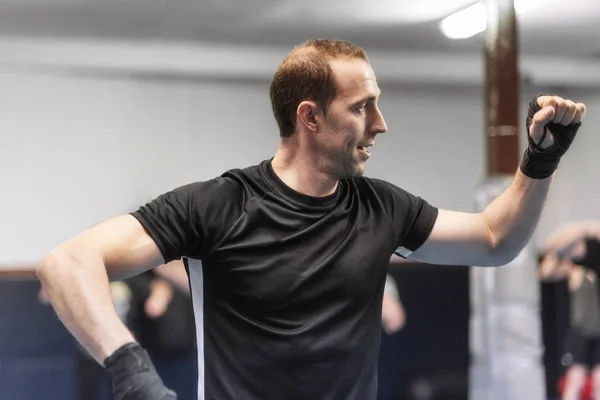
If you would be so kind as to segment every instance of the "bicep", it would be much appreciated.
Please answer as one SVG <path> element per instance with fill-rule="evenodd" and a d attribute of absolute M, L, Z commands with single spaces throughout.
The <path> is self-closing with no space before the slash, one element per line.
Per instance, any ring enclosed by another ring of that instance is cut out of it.
<path fill-rule="evenodd" d="M 55 250 L 56 253 L 78 258 L 99 258 L 104 264 L 111 280 L 120 279 L 132 276 L 164 263 L 163 257 L 157 245 L 137 219 L 130 215 L 121 215 L 107 220 L 83 232 L 64 243 Z"/>
<path fill-rule="evenodd" d="M 494 238 L 482 214 L 459 212 L 440 209 L 432 230 L 429 236 L 421 246 L 407 258 L 412 260 L 431 264 L 446 265 L 462 265 L 466 266 L 477 265 L 483 265 L 493 259 L 491 255 L 494 248 Z"/>

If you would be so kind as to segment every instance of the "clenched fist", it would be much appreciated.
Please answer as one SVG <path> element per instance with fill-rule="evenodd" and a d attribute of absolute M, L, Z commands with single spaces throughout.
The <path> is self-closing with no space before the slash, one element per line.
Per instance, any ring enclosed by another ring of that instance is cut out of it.
<path fill-rule="evenodd" d="M 586 111 L 586 105 L 552 95 L 538 95 L 530 104 L 526 124 L 529 146 L 525 153 L 520 168 L 525 175 L 535 179 L 543 179 L 552 175 L 558 166 L 561 158 L 569 148 L 575 137 Z"/>
<path fill-rule="evenodd" d="M 579 103 L 556 96 L 540 96 L 536 98 L 536 103 L 539 109 L 531 118 L 530 126 L 528 128 L 528 132 L 533 140 L 541 149 L 545 149 L 551 146 L 554 142 L 554 134 L 548 134 L 546 125 L 550 123 L 563 126 L 567 126 L 573 124 L 580 124 L 586 112 L 586 108 L 583 103 Z"/>

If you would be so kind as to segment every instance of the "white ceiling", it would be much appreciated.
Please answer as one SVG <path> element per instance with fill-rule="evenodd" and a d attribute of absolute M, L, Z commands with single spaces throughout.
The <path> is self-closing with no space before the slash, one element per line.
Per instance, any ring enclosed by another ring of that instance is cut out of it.
<path fill-rule="evenodd" d="M 0 0 L 0 37 L 49 37 L 148 40 L 152 39 L 182 41 L 223 42 L 234 44 L 275 45 L 291 46 L 313 37 L 339 37 L 353 41 L 369 49 L 474 53 L 480 53 L 483 45 L 482 35 L 462 41 L 452 41 L 443 37 L 438 28 L 439 19 L 473 2 L 471 0 L 167 0 Z M 534 55 L 590 58 L 600 54 L 600 0 L 537 0 L 540 5 L 521 15 L 519 20 L 521 53 Z"/>

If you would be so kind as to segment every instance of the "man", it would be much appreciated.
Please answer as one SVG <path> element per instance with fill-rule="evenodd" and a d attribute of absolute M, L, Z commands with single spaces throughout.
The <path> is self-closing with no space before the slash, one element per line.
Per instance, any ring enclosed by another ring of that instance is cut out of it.
<path fill-rule="evenodd" d="M 565 352 L 562 363 L 568 367 L 562 400 L 579 400 L 589 374 L 593 383 L 593 396 L 594 400 L 600 400 L 600 304 L 598 296 L 597 275 L 584 266 L 579 265 L 579 259 L 574 259 L 568 275 L 568 286 L 570 293 L 570 315 L 569 326 L 565 342 Z"/>
<path fill-rule="evenodd" d="M 377 363 L 381 331 L 381 302 L 389 259 L 393 252 L 418 261 L 439 264 L 501 266 L 516 257 L 531 237 L 545 204 L 557 164 L 573 140 L 586 106 L 554 96 L 542 96 L 533 101 L 527 124 L 531 143 L 510 187 L 482 213 L 464 213 L 438 209 L 423 200 L 387 182 L 362 176 L 376 136 L 388 130 L 378 106 L 380 91 L 364 50 L 344 41 L 314 40 L 297 47 L 281 64 L 273 77 L 270 92 L 274 114 L 280 130 L 280 145 L 273 158 L 247 168 L 227 171 L 221 177 L 180 187 L 161 196 L 131 214 L 115 217 L 63 243 L 40 262 L 36 270 L 56 311 L 67 328 L 113 376 L 114 390 L 119 399 L 174 399 L 158 378 L 143 350 L 117 317 L 109 299 L 107 275 L 113 280 L 183 257 L 190 277 L 198 334 L 199 399 L 282 399 L 376 399 Z"/>
<path fill-rule="evenodd" d="M 565 342 L 565 353 L 562 363 L 568 366 L 562 394 L 562 400 L 575 400 L 583 398 L 582 394 L 589 374 L 593 383 L 593 398 L 600 400 L 600 302 L 597 279 L 600 263 L 600 221 L 577 221 L 562 226 L 549 237 L 544 246 L 544 254 L 540 267 L 540 275 L 542 279 L 556 279 L 567 278 L 570 295 L 570 320 Z"/>
<path fill-rule="evenodd" d="M 561 279 L 568 276 L 573 265 L 572 259 L 578 259 L 579 264 L 597 273 L 600 273 L 600 266 L 596 260 L 600 260 L 600 220 L 584 220 L 582 221 L 575 221 L 561 226 L 552 233 L 546 240 L 543 246 L 542 251 L 543 256 L 540 265 L 539 271 L 541 279 Z"/>

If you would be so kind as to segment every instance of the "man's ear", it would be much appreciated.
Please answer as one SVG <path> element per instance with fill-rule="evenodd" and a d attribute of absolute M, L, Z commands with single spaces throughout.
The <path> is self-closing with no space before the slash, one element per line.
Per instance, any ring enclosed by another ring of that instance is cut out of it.
<path fill-rule="evenodd" d="M 316 132 L 318 129 L 317 116 L 321 111 L 320 107 L 316 103 L 312 101 L 304 101 L 299 104 L 297 109 L 297 113 L 298 123 L 308 130 Z"/>

